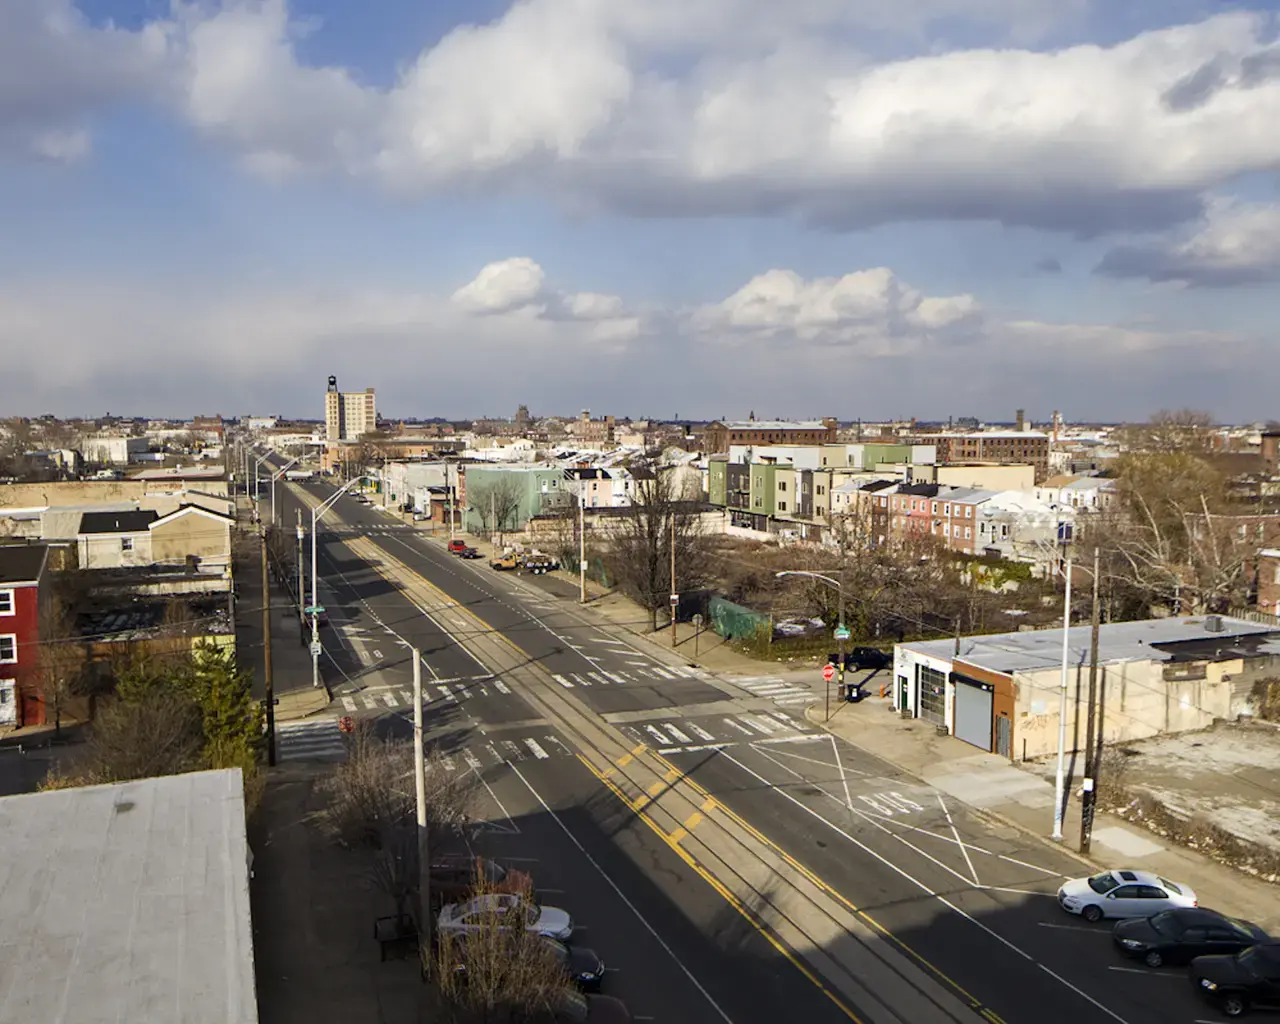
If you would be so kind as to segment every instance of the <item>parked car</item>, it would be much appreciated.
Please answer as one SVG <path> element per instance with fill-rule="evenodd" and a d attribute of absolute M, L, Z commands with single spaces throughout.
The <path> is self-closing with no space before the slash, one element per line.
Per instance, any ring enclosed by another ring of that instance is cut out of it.
<path fill-rule="evenodd" d="M 1255 946 L 1233 956 L 1213 955 L 1198 957 L 1192 960 L 1190 973 L 1192 984 L 1199 993 L 1214 1003 L 1225 1016 L 1233 1018 L 1242 1016 L 1252 1008 L 1280 1010 L 1280 944 L 1269 943 Z"/>
<path fill-rule="evenodd" d="M 598 991 L 602 983 L 605 970 L 604 962 L 593 949 L 577 946 L 570 947 L 553 939 L 545 939 L 549 951 L 561 964 L 572 981 L 580 988 L 587 991 Z"/>
<path fill-rule="evenodd" d="M 1105 917 L 1116 918 L 1149 917 L 1166 910 L 1198 906 L 1196 894 L 1186 885 L 1172 882 L 1151 872 L 1124 869 L 1101 872 L 1090 877 L 1067 881 L 1058 889 L 1058 902 L 1065 911 L 1082 916 L 1089 921 L 1098 921 Z"/>
<path fill-rule="evenodd" d="M 853 667 L 857 669 L 868 669 L 879 670 L 891 667 L 893 663 L 893 658 L 892 654 L 873 647 L 865 646 L 859 646 L 852 649 L 850 656 Z"/>
<path fill-rule="evenodd" d="M 465 541 L 456 538 L 450 540 L 447 547 L 448 551 L 453 554 L 461 554 L 468 546 Z"/>
<path fill-rule="evenodd" d="M 508 553 L 490 561 L 491 568 L 500 571 L 508 571 L 517 569 L 519 565 L 519 561 L 517 557 L 514 553 Z"/>
<path fill-rule="evenodd" d="M 467 855 L 434 860 L 430 867 L 430 879 L 433 902 L 443 904 L 463 902 L 473 895 L 477 880 L 482 880 L 493 892 L 524 895 L 529 900 L 536 899 L 532 876 L 528 872 L 507 868 L 495 861 L 486 858 Z"/>
<path fill-rule="evenodd" d="M 418 522 L 425 521 L 430 518 L 426 513 L 418 512 L 413 512 L 413 521 Z"/>
<path fill-rule="evenodd" d="M 532 1018 L 538 1024 L 562 1024 L 630 1024 L 632 1017 L 625 1004 L 615 997 L 600 995 L 565 992 L 559 1002 L 549 1014 Z"/>
<path fill-rule="evenodd" d="M 1186 964 L 1199 955 L 1234 955 L 1253 945 L 1269 941 L 1269 937 L 1260 927 L 1250 922 L 1231 918 L 1206 908 L 1179 908 L 1161 912 L 1149 918 L 1124 920 L 1117 923 L 1113 930 L 1113 939 L 1118 949 L 1127 956 L 1143 960 L 1149 967 L 1157 968 L 1165 964 Z"/>
<path fill-rule="evenodd" d="M 443 907 L 438 918 L 438 929 L 464 935 L 483 926 L 486 918 L 495 916 L 502 922 L 499 927 L 522 927 L 548 938 L 564 941 L 571 937 L 574 927 L 571 916 L 562 909 L 540 905 L 516 894 L 485 894 L 460 903 L 448 904 Z"/>
<path fill-rule="evenodd" d="M 474 547 L 469 546 L 460 552 L 460 557 L 469 560 L 482 558 L 481 553 Z"/>

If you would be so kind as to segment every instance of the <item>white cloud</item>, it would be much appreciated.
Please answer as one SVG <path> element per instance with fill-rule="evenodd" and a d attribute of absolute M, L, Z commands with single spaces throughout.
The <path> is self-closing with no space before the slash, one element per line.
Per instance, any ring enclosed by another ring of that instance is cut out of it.
<path fill-rule="evenodd" d="M 461 308 L 471 313 L 500 314 L 535 306 L 540 313 L 545 306 L 545 273 L 539 264 L 527 257 L 515 257 L 487 264 L 472 281 L 455 291 L 452 297 L 453 302 Z"/>
<path fill-rule="evenodd" d="M 704 330 L 721 331 L 727 329 L 744 334 L 791 335 L 802 341 L 883 345 L 895 339 L 901 346 L 937 331 L 979 321 L 982 309 L 973 296 L 927 297 L 899 280 L 888 268 L 875 268 L 833 277 L 805 280 L 793 271 L 774 269 L 757 276 L 721 303 L 697 311 L 693 321 Z"/>
<path fill-rule="evenodd" d="M 1009 26 L 1023 40 L 1087 7 L 1087 0 L 1055 5 L 1043 0 L 911 0 L 894 4 L 837 0 L 659 0 L 637 5 L 598 0 L 520 0 L 490 24 L 457 27 L 407 65 L 389 89 L 365 86 L 346 68 L 303 66 L 285 0 L 221 0 L 220 6 L 177 4 L 173 17 L 135 33 L 88 27 L 68 0 L 10 0 L 0 8 L 0 138 L 27 148 L 50 130 L 75 131 L 86 111 L 145 92 L 176 107 L 198 130 L 230 149 L 251 171 L 274 178 L 319 169 L 370 177 L 409 195 L 444 186 L 540 186 L 573 205 L 596 204 L 638 214 L 794 214 L 836 229 L 905 218 L 989 219 L 1087 234 L 1120 229 L 1164 227 L 1198 215 L 1200 194 L 1244 172 L 1272 170 L 1280 159 L 1274 112 L 1280 108 L 1280 53 L 1271 16 L 1236 12 L 1140 35 L 1112 46 L 1082 45 L 1043 52 L 1013 45 L 876 61 L 868 52 L 887 32 L 902 44 L 929 47 L 954 26 Z M 63 157 L 84 153 L 81 145 L 59 150 Z"/>
<path fill-rule="evenodd" d="M 575 202 L 595 200 L 634 212 L 795 212 L 831 227 L 918 217 L 987 218 L 1081 232 L 1176 222 L 1197 212 L 1196 193 L 1242 172 L 1272 168 L 1280 157 L 1280 137 L 1271 128 L 1280 100 L 1280 75 L 1268 72 L 1270 20 L 1263 15 L 1227 14 L 1195 24 L 1145 33 L 1111 47 L 1082 45 L 1056 51 L 976 49 L 883 62 L 871 61 L 848 36 L 848 9 L 811 0 L 803 27 L 842 26 L 847 33 L 823 36 L 784 26 L 768 50 L 754 43 L 753 26 L 773 25 L 762 4 L 713 0 L 687 5 L 693 29 L 682 35 L 670 4 L 637 13 L 632 6 L 572 0 L 525 0 L 488 25 L 456 29 L 417 59 L 387 92 L 360 87 L 343 71 L 298 66 L 280 0 L 269 0 L 190 28 L 188 112 L 196 123 L 249 152 L 289 153 L 302 167 L 335 163 L 354 173 L 374 171 L 402 190 L 516 173 L 560 189 Z M 955 4 L 909 6 L 919 20 L 960 10 Z M 206 37 L 220 19 L 228 19 L 212 45 Z"/>
<path fill-rule="evenodd" d="M 538 318 L 551 322 L 578 322 L 591 324 L 591 336 L 603 343 L 619 344 L 637 337 L 644 326 L 641 318 L 627 311 L 621 298 L 614 295 L 586 292 L 564 292 L 555 290 L 547 284 L 544 270 L 537 262 L 526 257 L 515 257 L 487 264 L 472 281 L 453 292 L 452 303 L 466 313 L 482 315 L 513 315 Z"/>
<path fill-rule="evenodd" d="M 1140 277 L 1155 282 L 1177 282 L 1188 286 L 1221 287 L 1280 280 L 1280 203 L 1251 203 L 1219 199 L 1209 204 L 1204 217 L 1189 234 L 1162 238 L 1148 243 L 1117 246 L 1106 253 L 1098 267 L 1099 272 L 1114 277 Z"/>

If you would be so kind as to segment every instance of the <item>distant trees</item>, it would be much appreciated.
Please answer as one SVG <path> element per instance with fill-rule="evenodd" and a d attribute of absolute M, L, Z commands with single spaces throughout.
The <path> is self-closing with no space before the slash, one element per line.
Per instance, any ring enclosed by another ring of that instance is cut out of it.
<path fill-rule="evenodd" d="M 83 682 L 86 674 L 86 653 L 75 632 L 73 617 L 68 606 L 60 595 L 54 594 L 40 611 L 38 659 L 34 677 L 34 687 L 44 702 L 46 715 L 53 718 L 56 738 L 61 736 L 62 723 L 70 702 L 84 692 Z"/>
<path fill-rule="evenodd" d="M 1208 412 L 1186 408 L 1175 410 L 1161 410 L 1151 415 L 1147 423 L 1126 426 L 1116 434 L 1123 450 L 1142 453 L 1165 454 L 1202 454 L 1211 450 L 1213 419 Z"/>
<path fill-rule="evenodd" d="M 491 535 L 519 527 L 518 519 L 523 493 L 522 485 L 508 474 L 492 474 L 489 479 L 468 488 L 467 495 L 469 506 L 479 518 L 484 532 Z"/>

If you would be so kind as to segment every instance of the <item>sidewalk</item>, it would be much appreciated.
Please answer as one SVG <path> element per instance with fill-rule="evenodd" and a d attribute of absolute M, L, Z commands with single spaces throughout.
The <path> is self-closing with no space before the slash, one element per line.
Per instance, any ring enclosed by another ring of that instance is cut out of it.
<path fill-rule="evenodd" d="M 985 753 L 954 737 L 938 734 L 935 726 L 920 720 L 899 718 L 888 700 L 870 697 L 857 704 L 838 703 L 829 723 L 824 721 L 821 705 L 810 705 L 805 716 L 814 724 L 952 796 L 993 819 L 1076 856 L 1085 870 L 1126 867 L 1148 870 L 1192 886 L 1203 905 L 1256 922 L 1273 934 L 1280 928 L 1280 888 L 1217 863 L 1189 849 L 1164 844 L 1160 837 L 1105 813 L 1096 814 L 1089 857 L 1077 854 L 1080 832 L 1079 782 L 1069 797 L 1062 844 L 1051 839 L 1054 802 L 1054 783 L 1018 767 L 999 755 Z"/>
<path fill-rule="evenodd" d="M 291 596 L 272 580 L 270 587 L 272 672 L 277 722 L 300 718 L 324 709 L 331 701 L 326 686 L 313 687 L 311 659 Z M 253 694 L 260 699 L 264 697 L 262 618 L 261 554 L 256 530 L 242 506 L 238 511 L 241 532 L 236 544 L 233 569 L 236 591 L 236 644 L 238 664 L 254 673 Z"/>

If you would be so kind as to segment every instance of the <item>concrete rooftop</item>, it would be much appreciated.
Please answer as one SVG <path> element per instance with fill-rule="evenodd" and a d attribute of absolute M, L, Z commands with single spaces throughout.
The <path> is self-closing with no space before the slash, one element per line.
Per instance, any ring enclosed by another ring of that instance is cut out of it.
<path fill-rule="evenodd" d="M 1154 619 L 1102 624 L 1099 637 L 1099 664 L 1141 660 L 1172 661 L 1174 655 L 1153 645 L 1195 643 L 1198 653 L 1207 645 L 1229 651 L 1241 637 L 1261 637 L 1278 632 L 1276 627 L 1222 615 L 1222 631 L 1214 632 L 1205 629 L 1205 616 Z M 1063 633 L 1061 628 L 965 637 L 961 639 L 959 660 L 1000 673 L 1028 672 L 1061 666 Z M 1088 664 L 1091 628 L 1087 624 L 1070 627 L 1068 639 L 1070 664 Z M 946 639 L 904 644 L 903 649 L 948 661 L 954 660 L 955 639 Z"/>
<path fill-rule="evenodd" d="M 182 1022 L 186 1024 L 256 1024 L 257 1016 L 242 781 L 238 768 L 0 798 L 0 1024 L 96 1024 L 100 1022 Z"/>

